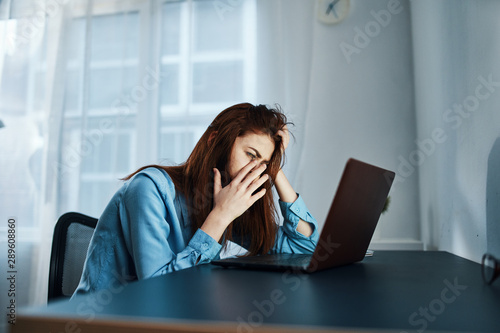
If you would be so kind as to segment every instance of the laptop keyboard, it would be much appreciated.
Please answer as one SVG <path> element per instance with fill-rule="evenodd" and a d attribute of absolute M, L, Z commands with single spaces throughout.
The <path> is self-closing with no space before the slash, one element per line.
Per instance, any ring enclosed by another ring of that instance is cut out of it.
<path fill-rule="evenodd" d="M 307 266 L 313 256 L 309 254 L 278 254 L 276 255 L 266 255 L 257 257 L 252 261 L 260 264 L 266 264 L 280 266 Z"/>
<path fill-rule="evenodd" d="M 303 255 L 296 255 L 292 257 L 282 258 L 278 258 L 275 260 L 275 264 L 279 266 L 297 266 L 299 267 L 308 265 L 313 255 L 309 255 L 305 254 Z"/>

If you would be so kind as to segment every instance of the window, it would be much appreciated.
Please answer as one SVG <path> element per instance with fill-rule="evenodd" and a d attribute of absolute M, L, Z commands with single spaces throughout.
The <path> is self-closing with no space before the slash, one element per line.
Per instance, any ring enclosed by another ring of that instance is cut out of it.
<path fill-rule="evenodd" d="M 37 215 L 40 209 L 38 200 L 42 184 L 40 166 L 42 162 L 44 138 L 44 116 L 42 108 L 46 92 L 43 79 L 45 70 L 44 59 L 44 52 L 43 27 L 38 30 L 32 29 L 31 42 L 27 43 L 22 33 L 32 22 L 18 18 L 28 14 L 17 8 L 13 10 L 12 19 L 0 21 L 0 119 L 5 126 L 0 131 L 0 204 L 5 215 L 15 213 L 18 220 L 23 221 L 23 227 L 37 227 Z M 31 232 L 23 230 L 23 234 L 28 238 L 37 236 Z M 6 230 L 5 226 L 0 226 L 0 232 Z M 24 56 L 20 57 L 21 52 Z"/>
<path fill-rule="evenodd" d="M 61 142 L 60 161 L 61 168 L 60 201 L 61 211 L 77 210 L 96 216 L 100 215 L 104 206 L 119 185 L 119 180 L 130 172 L 133 166 L 137 144 L 137 135 L 138 103 L 129 103 L 130 95 L 139 80 L 139 65 L 144 61 L 140 57 L 140 34 L 149 33 L 141 30 L 140 17 L 146 13 L 145 8 L 131 7 L 129 11 L 114 13 L 107 10 L 92 16 L 89 21 L 84 17 L 76 17 L 71 23 L 65 38 L 68 54 L 66 65 L 66 80 L 64 96 L 64 113 Z"/>
<path fill-rule="evenodd" d="M 60 212 L 76 210 L 95 216 L 99 216 L 112 195 L 121 184 L 120 179 L 141 166 L 154 163 L 177 164 L 184 161 L 215 115 L 228 106 L 252 99 L 255 88 L 255 0 L 243 1 L 222 15 L 212 1 L 190 0 L 185 1 L 141 2 L 127 2 L 118 6 L 99 5 L 94 8 L 91 19 L 87 19 L 84 8 L 72 21 L 66 36 L 67 53 L 64 100 L 64 114 L 59 166 L 61 174 L 60 191 Z"/>

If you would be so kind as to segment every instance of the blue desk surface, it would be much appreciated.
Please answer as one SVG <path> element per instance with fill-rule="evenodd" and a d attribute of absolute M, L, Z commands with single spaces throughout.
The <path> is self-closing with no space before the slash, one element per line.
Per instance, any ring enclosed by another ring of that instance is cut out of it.
<path fill-rule="evenodd" d="M 142 281 L 130 283 L 123 289 L 119 288 L 79 297 L 71 301 L 57 301 L 46 307 L 28 308 L 20 311 L 13 332 L 100 332 L 132 332 L 200 330 L 206 331 L 249 332 L 283 330 L 331 331 L 351 329 L 405 332 L 455 331 L 460 332 L 500 332 L 500 280 L 489 286 L 483 283 L 479 264 L 445 252 L 395 251 L 375 251 L 374 256 L 366 258 L 359 263 L 327 270 L 308 275 L 300 273 L 255 271 L 223 268 L 205 265 Z"/>

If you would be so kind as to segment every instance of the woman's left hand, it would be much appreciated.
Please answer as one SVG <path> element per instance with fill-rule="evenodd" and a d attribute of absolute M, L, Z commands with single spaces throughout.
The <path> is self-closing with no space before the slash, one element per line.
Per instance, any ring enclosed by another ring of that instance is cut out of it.
<path fill-rule="evenodd" d="M 290 135 L 288 130 L 287 125 L 285 125 L 282 130 L 278 131 L 278 133 L 277 133 L 282 139 L 282 153 L 284 153 L 284 152 L 288 146 L 290 139 Z"/>

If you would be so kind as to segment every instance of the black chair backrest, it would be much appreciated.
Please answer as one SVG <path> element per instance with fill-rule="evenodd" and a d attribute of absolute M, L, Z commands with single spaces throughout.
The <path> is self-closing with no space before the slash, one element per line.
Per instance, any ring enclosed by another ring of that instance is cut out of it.
<path fill-rule="evenodd" d="M 54 231 L 50 263 L 48 294 L 48 300 L 50 301 L 56 298 L 65 297 L 71 297 L 79 282 L 83 268 L 89 244 L 98 220 L 92 217 L 80 213 L 70 212 L 62 215 L 57 222 Z"/>

